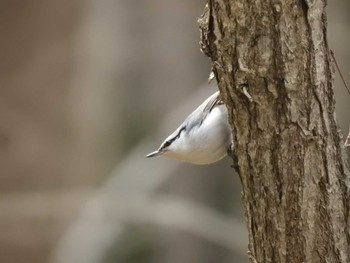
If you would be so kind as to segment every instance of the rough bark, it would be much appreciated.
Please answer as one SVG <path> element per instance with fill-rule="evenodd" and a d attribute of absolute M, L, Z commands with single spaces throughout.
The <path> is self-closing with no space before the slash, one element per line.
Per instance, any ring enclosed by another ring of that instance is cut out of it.
<path fill-rule="evenodd" d="M 239 173 L 243 188 L 242 202 L 245 208 L 247 224 L 249 232 L 249 249 L 252 256 L 258 263 L 277 262 L 350 262 L 349 209 L 349 176 L 345 160 L 342 156 L 341 142 L 334 117 L 334 102 L 330 56 L 326 36 L 325 0 L 258 0 L 254 1 L 238 0 L 208 0 L 204 13 L 199 20 L 201 32 L 201 50 L 212 59 L 214 73 L 224 100 L 229 110 L 230 120 L 234 135 L 235 153 L 238 157 Z"/>

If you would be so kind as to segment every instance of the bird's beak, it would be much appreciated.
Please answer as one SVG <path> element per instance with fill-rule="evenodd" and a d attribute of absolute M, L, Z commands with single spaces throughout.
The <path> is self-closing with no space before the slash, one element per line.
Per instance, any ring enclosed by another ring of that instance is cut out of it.
<path fill-rule="evenodd" d="M 147 155 L 146 154 L 146 158 L 154 157 L 158 156 L 162 154 L 162 152 L 158 150 L 157 150 L 153 152 L 152 152 Z"/>

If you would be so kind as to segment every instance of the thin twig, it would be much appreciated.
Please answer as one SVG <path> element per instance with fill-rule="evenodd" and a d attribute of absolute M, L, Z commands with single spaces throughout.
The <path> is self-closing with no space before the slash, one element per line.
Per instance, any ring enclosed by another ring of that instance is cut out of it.
<path fill-rule="evenodd" d="M 341 71 L 335 58 L 334 52 L 331 49 L 330 51 L 331 55 L 335 63 L 336 67 L 343 82 L 343 83 L 347 90 L 350 95 L 350 90 L 347 85 L 345 81 Z"/>

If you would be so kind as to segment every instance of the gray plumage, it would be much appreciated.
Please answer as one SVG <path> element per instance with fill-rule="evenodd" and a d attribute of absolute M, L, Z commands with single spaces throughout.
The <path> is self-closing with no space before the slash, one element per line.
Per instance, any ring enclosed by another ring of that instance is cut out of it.
<path fill-rule="evenodd" d="M 219 92 L 216 92 L 208 98 L 196 109 L 188 116 L 185 120 L 172 134 L 167 137 L 157 150 L 147 155 L 146 158 L 163 155 L 166 157 L 172 158 L 195 164 L 207 164 L 215 162 L 225 157 L 230 146 L 232 138 L 231 131 L 228 122 L 228 115 L 226 107 L 219 97 Z"/>

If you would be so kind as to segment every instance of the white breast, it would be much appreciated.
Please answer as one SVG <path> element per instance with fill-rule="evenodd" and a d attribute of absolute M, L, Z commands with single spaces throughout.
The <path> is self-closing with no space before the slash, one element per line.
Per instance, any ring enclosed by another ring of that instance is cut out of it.
<path fill-rule="evenodd" d="M 213 163 L 225 157 L 231 142 L 231 132 L 228 123 L 228 113 L 225 105 L 216 105 L 206 117 L 201 125 L 198 126 L 183 134 L 182 138 L 172 145 L 174 150 L 166 153 L 164 155 L 172 158 L 195 164 L 206 164 Z"/>

